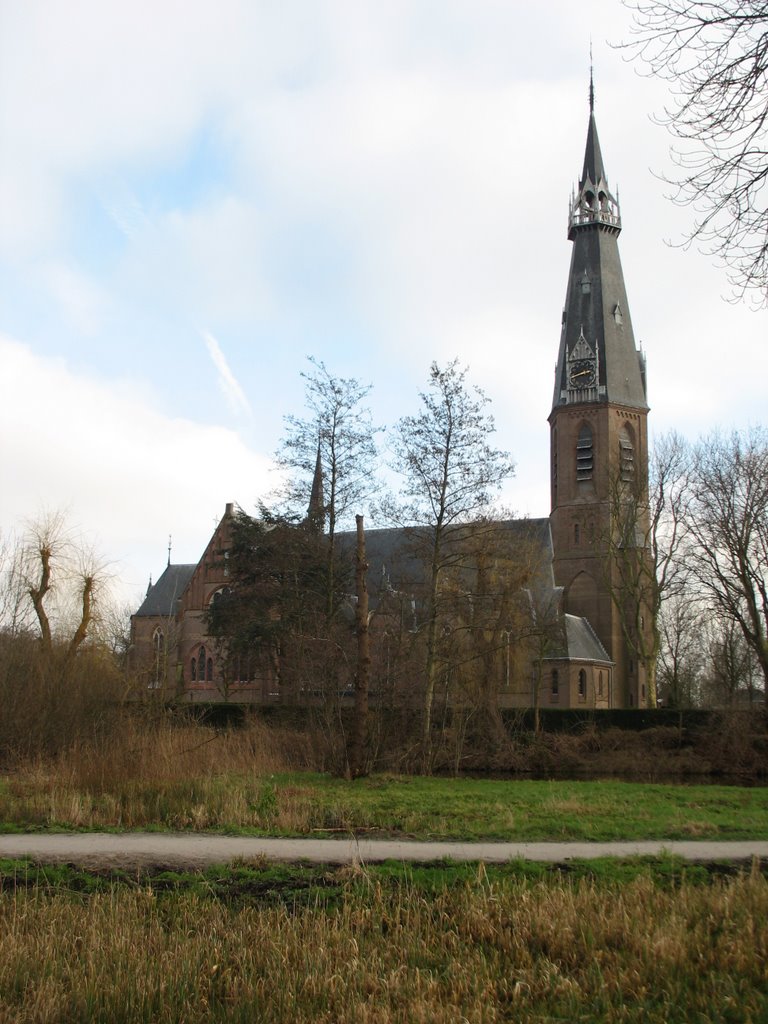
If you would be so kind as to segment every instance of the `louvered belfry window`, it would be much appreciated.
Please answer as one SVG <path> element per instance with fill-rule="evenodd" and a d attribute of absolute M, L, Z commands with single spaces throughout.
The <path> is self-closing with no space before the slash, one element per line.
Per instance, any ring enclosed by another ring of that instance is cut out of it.
<path fill-rule="evenodd" d="M 620 459 L 620 467 L 621 479 L 624 481 L 630 481 L 634 479 L 635 472 L 634 455 L 634 446 L 632 434 L 629 427 L 625 426 L 622 430 L 619 437 Z"/>
<path fill-rule="evenodd" d="M 592 431 L 589 425 L 585 423 L 581 427 L 577 442 L 576 461 L 577 477 L 577 481 L 588 480 L 592 480 L 593 470 L 593 440 Z"/>

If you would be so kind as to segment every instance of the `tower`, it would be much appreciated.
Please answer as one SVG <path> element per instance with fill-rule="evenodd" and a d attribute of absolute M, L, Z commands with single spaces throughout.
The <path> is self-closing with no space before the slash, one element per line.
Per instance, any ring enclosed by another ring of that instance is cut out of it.
<path fill-rule="evenodd" d="M 618 247 L 621 219 L 618 198 L 611 193 L 604 168 L 594 113 L 594 91 L 590 80 L 589 122 L 582 174 L 569 208 L 568 237 L 573 244 L 558 354 L 552 409 L 549 417 L 551 454 L 551 521 L 556 585 L 564 587 L 564 611 L 587 618 L 614 662 L 612 706 L 641 706 L 647 701 L 644 673 L 632 645 L 627 643 L 620 612 L 619 573 L 609 538 L 614 527 L 616 486 L 628 485 L 647 495 L 647 405 L 645 360 L 635 344 Z M 641 616 L 639 628 L 648 628 Z"/>

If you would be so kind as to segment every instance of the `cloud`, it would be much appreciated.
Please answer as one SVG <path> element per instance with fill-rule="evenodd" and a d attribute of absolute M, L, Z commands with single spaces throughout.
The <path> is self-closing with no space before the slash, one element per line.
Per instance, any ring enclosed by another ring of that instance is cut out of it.
<path fill-rule="evenodd" d="M 79 271 L 74 267 L 58 262 L 47 264 L 42 269 L 42 277 L 65 318 L 71 324 L 84 336 L 96 336 L 103 325 L 108 299 L 103 290 L 93 278 Z"/>
<path fill-rule="evenodd" d="M 227 501 L 238 501 L 248 509 L 275 487 L 271 461 L 249 449 L 234 431 L 163 415 L 125 383 L 107 382 L 73 372 L 64 361 L 42 358 L 21 342 L 0 334 L 0 433 L 5 440 L 0 449 L 0 529 L 7 532 L 45 508 L 67 508 L 76 526 L 92 538 L 108 559 L 117 563 L 117 573 L 134 596 L 150 571 L 161 568 L 168 532 L 174 536 L 174 561 L 196 561 Z"/>
<path fill-rule="evenodd" d="M 231 370 L 217 340 L 208 332 L 202 332 L 202 336 L 209 354 L 218 374 L 218 384 L 228 403 L 233 413 L 250 413 L 251 409 L 247 399 L 240 385 Z"/>

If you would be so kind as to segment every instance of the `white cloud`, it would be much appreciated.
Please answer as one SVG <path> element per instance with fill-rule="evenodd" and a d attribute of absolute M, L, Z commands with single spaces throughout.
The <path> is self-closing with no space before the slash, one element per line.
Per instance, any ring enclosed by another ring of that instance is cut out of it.
<path fill-rule="evenodd" d="M 103 290 L 94 279 L 79 271 L 75 267 L 58 262 L 54 262 L 42 267 L 42 276 L 59 307 L 60 312 L 71 325 L 84 336 L 96 336 L 103 325 L 108 299 Z"/>
<path fill-rule="evenodd" d="M 164 416 L 116 383 L 107 383 L 73 373 L 63 361 L 39 358 L 23 343 L 0 335 L 0 432 L 5 440 L 0 450 L 0 525 L 7 531 L 44 508 L 66 508 L 84 533 L 95 536 L 106 557 L 117 562 L 121 579 L 130 588 L 141 586 L 149 572 L 160 567 L 168 533 L 174 535 L 174 561 L 196 561 L 227 501 L 238 501 L 247 509 L 274 487 L 270 461 L 248 449 L 232 430 Z"/>
<path fill-rule="evenodd" d="M 207 350 L 218 374 L 218 385 L 224 395 L 231 410 L 235 413 L 250 413 L 251 409 L 247 399 L 240 385 L 234 375 L 218 342 L 211 333 L 203 331 L 202 335 Z"/>

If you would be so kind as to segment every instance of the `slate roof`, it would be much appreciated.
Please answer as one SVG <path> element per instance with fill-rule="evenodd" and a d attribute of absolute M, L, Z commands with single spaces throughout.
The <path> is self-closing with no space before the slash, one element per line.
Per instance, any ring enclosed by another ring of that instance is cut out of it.
<path fill-rule="evenodd" d="M 135 614 L 137 616 L 163 616 L 167 617 L 175 614 L 177 600 L 181 597 L 189 582 L 197 566 L 196 564 L 188 564 L 168 565 L 155 584 L 150 586 L 143 602 Z"/>
<path fill-rule="evenodd" d="M 568 659 L 574 661 L 601 662 L 609 664 L 614 664 L 586 618 L 569 614 L 564 614 L 562 620 L 558 640 L 545 660 L 553 660 Z"/>
<path fill-rule="evenodd" d="M 383 589 L 406 591 L 425 583 L 427 570 L 424 560 L 418 551 L 419 541 L 428 531 L 417 528 L 385 528 L 365 530 L 366 557 L 369 565 L 369 589 L 372 596 Z M 503 529 L 511 549 L 521 549 L 528 544 L 540 552 L 538 586 L 545 589 L 553 587 L 552 566 L 552 543 L 549 519 L 543 518 L 505 520 L 494 523 L 494 527 Z M 357 534 L 353 531 L 344 531 L 337 535 L 340 550 L 354 555 Z"/>

